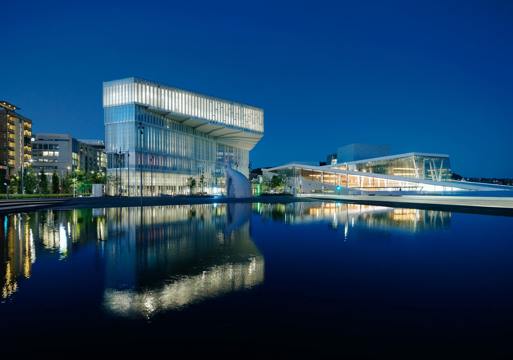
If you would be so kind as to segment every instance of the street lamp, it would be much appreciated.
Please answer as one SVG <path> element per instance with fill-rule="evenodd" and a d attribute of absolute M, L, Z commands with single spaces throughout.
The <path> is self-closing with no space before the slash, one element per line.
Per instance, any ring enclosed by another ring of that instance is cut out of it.
<path fill-rule="evenodd" d="M 76 196 L 76 179 L 74 176 L 72 179 L 73 195 L 74 199 Z"/>
<path fill-rule="evenodd" d="M 128 197 L 130 197 L 130 153 L 128 149 L 127 152 L 127 185 L 127 189 Z"/>
<path fill-rule="evenodd" d="M 349 195 L 349 179 L 348 168 L 348 164 L 346 161 L 345 165 L 346 175 L 346 194 Z"/>
<path fill-rule="evenodd" d="M 150 158 L 150 167 L 151 185 L 151 196 L 155 195 L 154 194 L 153 174 L 154 161 L 154 157 L 153 154 Z"/>
<path fill-rule="evenodd" d="M 140 189 L 141 205 L 142 207 L 143 187 L 143 173 L 142 175 L 143 165 L 142 159 L 143 151 L 143 145 L 144 125 L 140 122 L 139 122 L 137 127 L 139 131 L 140 138 L 139 139 L 139 144 L 140 154 L 139 158 L 140 172 Z"/>
<path fill-rule="evenodd" d="M 117 181 L 118 188 L 117 191 L 119 196 L 121 196 L 122 192 L 122 178 L 121 165 L 122 167 L 121 161 L 121 157 L 122 153 L 120 148 L 116 154 L 115 154 L 117 161 L 116 173 L 117 175 L 119 171 L 118 183 Z"/>

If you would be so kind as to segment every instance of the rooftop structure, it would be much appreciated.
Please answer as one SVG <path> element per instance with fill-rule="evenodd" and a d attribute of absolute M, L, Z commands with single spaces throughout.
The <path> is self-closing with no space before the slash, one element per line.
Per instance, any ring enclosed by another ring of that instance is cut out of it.
<path fill-rule="evenodd" d="M 337 163 L 342 163 L 383 156 L 390 154 L 390 145 L 361 144 L 349 144 L 338 148 L 337 153 Z"/>

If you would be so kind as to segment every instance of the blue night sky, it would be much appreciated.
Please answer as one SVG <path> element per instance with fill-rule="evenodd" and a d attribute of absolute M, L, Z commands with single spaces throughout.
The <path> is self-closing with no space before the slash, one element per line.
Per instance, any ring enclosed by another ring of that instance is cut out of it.
<path fill-rule="evenodd" d="M 147 0 L 142 2 L 84 2 L 80 5 L 67 1 L 8 1 L 2 5 L 0 73 L 0 98 L 21 106 L 21 113 L 33 119 L 35 132 L 67 132 L 78 138 L 103 138 L 102 81 L 133 76 L 262 107 L 265 111 L 265 137 L 251 153 L 253 167 L 268 166 L 293 161 L 318 161 L 341 145 L 356 142 L 390 144 L 393 152 L 423 151 L 451 154 L 453 170 L 467 176 L 513 177 L 512 145 L 513 135 L 513 1 L 383 1 L 295 2 L 237 1 L 232 2 L 158 1 Z"/>

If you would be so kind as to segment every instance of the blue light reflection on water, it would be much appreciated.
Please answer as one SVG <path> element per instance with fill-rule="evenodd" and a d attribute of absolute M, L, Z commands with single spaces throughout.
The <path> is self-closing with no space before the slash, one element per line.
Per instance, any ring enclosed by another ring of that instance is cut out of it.
<path fill-rule="evenodd" d="M 0 235 L 2 276 L 1 333 L 6 342 L 21 346 L 28 338 L 39 345 L 51 342 L 52 334 L 59 333 L 63 340 L 71 340 L 72 334 L 108 344 L 123 344 L 128 352 L 127 339 L 137 339 L 139 344 L 152 343 L 157 350 L 156 339 L 188 346 L 200 340 L 209 344 L 232 338 L 241 347 L 257 342 L 264 348 L 277 342 L 288 352 L 304 347 L 311 350 L 321 343 L 327 348 L 343 341 L 347 350 L 373 343 L 361 351 L 395 348 L 407 340 L 406 348 L 430 344 L 435 348 L 451 348 L 457 352 L 467 349 L 497 352 L 508 351 L 501 339 L 510 335 L 513 318 L 513 218 L 508 217 L 334 203 L 184 205 L 168 207 L 103 209 L 64 211 L 44 211 L 27 215 L 15 215 L 4 218 L 7 229 Z M 25 337 L 19 337 L 24 329 L 31 329 Z"/>

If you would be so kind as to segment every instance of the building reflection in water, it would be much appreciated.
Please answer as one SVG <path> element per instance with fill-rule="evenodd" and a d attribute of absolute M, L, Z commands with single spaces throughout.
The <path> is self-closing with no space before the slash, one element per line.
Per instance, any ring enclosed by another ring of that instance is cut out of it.
<path fill-rule="evenodd" d="M 251 238 L 250 224 L 251 204 L 220 204 L 216 205 L 189 205 L 137 208 L 87 209 L 65 211 L 44 211 L 28 214 L 1 216 L 2 226 L 0 232 L 0 280 L 2 300 L 10 297 L 19 289 L 21 280 L 30 278 L 37 251 L 56 255 L 57 259 L 63 260 L 69 257 L 77 247 L 92 242 L 105 266 L 105 281 L 104 304 L 108 311 L 118 315 L 139 316 L 150 316 L 158 311 L 176 309 L 201 300 L 252 287 L 264 281 L 264 260 Z"/>
<path fill-rule="evenodd" d="M 30 278 L 32 271 L 32 266 L 36 260 L 36 251 L 45 251 L 58 254 L 60 260 L 65 259 L 72 250 L 73 246 L 95 239 L 102 239 L 100 230 L 105 223 L 105 218 L 93 218 L 91 210 L 86 209 L 82 210 L 62 211 L 47 210 L 29 214 L 4 215 L 0 217 L 1 224 L 0 231 L 0 282 L 2 289 L 1 298 L 5 299 L 17 292 L 20 280 Z"/>
<path fill-rule="evenodd" d="M 14 215 L 9 217 L 5 216 L 0 217 L 2 224 L 0 231 L 0 267 L 1 298 L 6 299 L 18 290 L 18 282 L 21 277 L 27 279 L 31 277 L 32 265 L 36 259 L 34 241 L 30 227 L 23 216 Z"/>
<path fill-rule="evenodd" d="M 450 227 L 451 216 L 450 212 L 431 210 L 399 208 L 393 208 L 380 206 L 331 202 L 320 203 L 314 202 L 298 202 L 286 204 L 253 204 L 254 210 L 265 217 L 293 224 L 323 221 L 329 221 L 333 228 L 344 227 L 344 237 L 348 237 L 350 228 L 358 225 L 374 229 L 392 229 L 415 233 L 420 231 L 444 229 Z"/>
<path fill-rule="evenodd" d="M 253 287 L 264 280 L 264 258 L 252 241 L 250 227 L 251 206 L 264 217 L 289 223 L 304 223 L 316 221 L 328 221 L 331 227 L 343 229 L 345 240 L 350 236 L 351 228 L 355 226 L 389 230 L 394 229 L 413 233 L 433 229 L 443 229 L 450 226 L 451 213 L 431 210 L 401 209 L 355 204 L 301 202 L 288 204 L 252 204 L 187 205 L 160 207 L 132 208 L 88 209 L 61 211 L 48 210 L 27 214 L 0 216 L 0 283 L 2 300 L 9 298 L 21 288 L 24 280 L 32 277 L 32 266 L 36 261 L 36 253 L 46 252 L 61 260 L 67 259 L 76 248 L 92 242 L 105 266 L 104 306 L 111 313 L 130 316 L 150 316 L 159 311 L 181 308 L 189 304 L 230 292 Z"/>
<path fill-rule="evenodd" d="M 177 309 L 198 301 L 231 292 L 252 287 L 262 282 L 264 278 L 264 262 L 262 256 L 252 241 L 250 233 L 251 204 L 224 204 L 219 206 L 203 205 L 144 208 L 142 214 L 140 208 L 107 209 L 107 235 L 108 239 L 105 243 L 104 255 L 106 260 L 106 288 L 104 305 L 109 311 L 121 315 L 136 316 L 141 315 L 149 317 L 158 311 Z"/>

